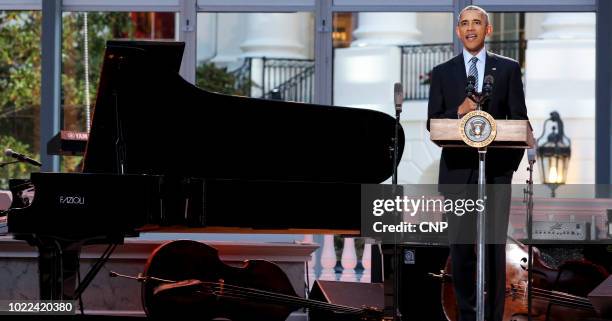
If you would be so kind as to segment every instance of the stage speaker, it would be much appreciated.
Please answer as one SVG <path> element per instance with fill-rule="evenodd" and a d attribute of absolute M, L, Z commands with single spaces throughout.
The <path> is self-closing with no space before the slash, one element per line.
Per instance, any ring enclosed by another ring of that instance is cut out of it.
<path fill-rule="evenodd" d="M 600 316 L 608 318 L 612 318 L 612 276 L 610 276 L 592 291 L 588 295 L 588 297 L 594 307 Z"/>
<path fill-rule="evenodd" d="M 393 297 L 397 294 L 399 309 L 403 321 L 411 320 L 418 321 L 424 320 L 431 321 L 446 321 L 441 302 L 441 280 L 430 275 L 430 273 L 439 274 L 440 270 L 444 269 L 449 253 L 448 246 L 425 246 L 399 245 L 397 251 L 399 258 L 397 266 L 394 256 L 395 251 L 393 245 L 383 245 L 385 288 L 385 316 L 393 315 Z M 399 277 L 399 290 L 395 292 L 394 283 L 395 277 Z"/>
<path fill-rule="evenodd" d="M 310 299 L 320 301 L 331 304 L 326 306 L 333 309 L 317 309 L 313 308 L 309 309 L 309 317 L 310 321 L 349 320 L 361 320 L 361 315 L 353 313 L 340 313 L 345 310 L 343 307 L 350 307 L 360 309 L 367 307 L 373 308 L 382 311 L 384 307 L 384 287 L 382 283 L 364 283 L 352 282 L 330 281 L 316 280 L 310 293 Z"/>

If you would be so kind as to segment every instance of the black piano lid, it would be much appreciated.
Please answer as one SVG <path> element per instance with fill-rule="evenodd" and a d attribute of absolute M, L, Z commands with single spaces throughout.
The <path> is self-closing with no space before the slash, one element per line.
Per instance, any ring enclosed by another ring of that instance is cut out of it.
<path fill-rule="evenodd" d="M 262 180 L 277 180 L 364 183 L 380 183 L 392 175 L 391 149 L 395 119 L 382 112 L 353 108 L 268 100 L 219 94 L 200 89 L 184 80 L 178 73 L 184 44 L 179 42 L 109 41 L 107 45 L 84 163 L 84 172 L 97 173 L 118 173 L 116 119 L 119 119 L 125 149 L 125 173 L 171 175 L 211 178 Z M 404 136 L 400 130 L 400 156 L 403 150 Z"/>

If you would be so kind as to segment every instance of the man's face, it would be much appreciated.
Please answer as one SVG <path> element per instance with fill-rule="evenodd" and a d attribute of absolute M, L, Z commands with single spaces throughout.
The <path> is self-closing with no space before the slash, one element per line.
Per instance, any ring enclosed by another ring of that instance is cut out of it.
<path fill-rule="evenodd" d="M 465 10 L 461 16 L 461 18 L 456 30 L 457 35 L 463 44 L 467 51 L 474 55 L 478 53 L 484 46 L 485 39 L 492 31 L 492 26 L 487 21 L 486 15 L 477 10 Z"/>

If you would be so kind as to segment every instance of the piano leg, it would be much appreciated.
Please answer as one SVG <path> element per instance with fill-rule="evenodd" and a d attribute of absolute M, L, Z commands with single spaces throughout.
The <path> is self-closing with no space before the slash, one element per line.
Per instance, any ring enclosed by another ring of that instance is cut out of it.
<path fill-rule="evenodd" d="M 79 259 L 81 246 L 80 242 L 68 242 L 51 238 L 36 238 L 34 244 L 38 247 L 39 255 L 39 291 L 41 300 L 73 300 L 75 293 L 77 281 L 77 274 L 79 266 Z"/>
<path fill-rule="evenodd" d="M 123 235 L 110 234 L 112 235 L 106 235 L 85 237 L 69 240 L 52 236 L 42 237 L 35 235 L 31 235 L 22 239 L 27 240 L 29 244 L 38 247 L 39 255 L 39 291 L 41 300 L 77 300 L 103 266 L 118 245 L 123 243 Z M 89 270 L 82 280 L 77 280 L 79 269 L 80 251 L 83 246 L 92 244 L 106 244 L 107 248 L 102 255 Z M 137 236 L 137 232 L 132 233 L 132 235 Z"/>

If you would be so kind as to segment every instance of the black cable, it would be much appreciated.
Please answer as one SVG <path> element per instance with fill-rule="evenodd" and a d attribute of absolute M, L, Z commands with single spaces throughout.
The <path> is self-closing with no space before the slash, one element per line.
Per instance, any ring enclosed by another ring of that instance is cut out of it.
<path fill-rule="evenodd" d="M 310 291 L 309 286 L 310 288 L 309 273 L 309 268 L 308 261 L 305 261 L 306 273 L 306 297 L 310 297 Z"/>
<path fill-rule="evenodd" d="M 59 293 L 59 298 L 56 298 L 52 295 L 50 295 L 51 299 L 59 300 L 63 299 L 64 292 L 63 279 L 64 281 L 63 274 L 63 253 L 61 245 L 59 241 L 55 239 L 54 238 L 53 242 L 56 247 L 57 251 L 54 255 L 57 254 L 56 260 L 58 256 L 59 257 L 58 264 L 59 264 L 59 278 L 61 281 L 61 285 Z M 57 274 L 58 272 L 54 271 L 53 274 L 53 279 L 54 283 L 58 278 Z M 51 268 L 55 271 L 55 267 Z"/>
<path fill-rule="evenodd" d="M 80 251 L 77 260 L 77 277 L 78 283 L 77 290 L 81 285 L 81 284 L 80 265 Z M 82 297 L 82 293 L 79 293 L 78 296 L 79 304 L 81 315 L 84 315 L 84 309 Z"/>

